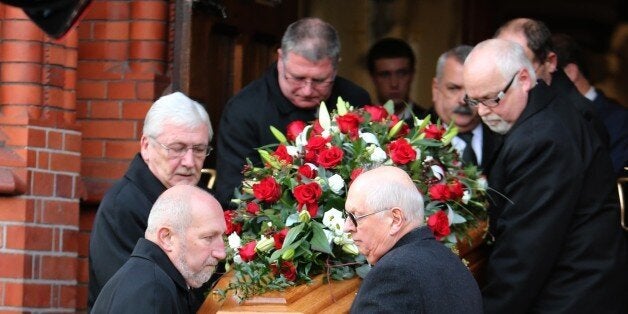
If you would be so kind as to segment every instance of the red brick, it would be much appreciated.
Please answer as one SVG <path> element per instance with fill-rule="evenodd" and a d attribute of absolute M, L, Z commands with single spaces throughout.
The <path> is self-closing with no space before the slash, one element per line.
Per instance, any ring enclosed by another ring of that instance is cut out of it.
<path fill-rule="evenodd" d="M 10 20 L 4 19 L 2 24 L 2 38 L 6 40 L 10 40 L 39 41 L 43 41 L 43 33 L 35 24 L 28 20 Z"/>
<path fill-rule="evenodd" d="M 82 149 L 81 147 L 82 157 L 85 158 L 100 158 L 104 156 L 104 141 L 98 140 L 83 140 L 81 144 Z"/>
<path fill-rule="evenodd" d="M 37 307 L 41 308 L 50 307 L 51 303 L 51 286 L 48 284 L 39 284 L 19 283 L 5 282 L 5 306 Z"/>
<path fill-rule="evenodd" d="M 124 62 L 106 61 L 85 61 L 81 60 L 78 64 L 77 70 L 79 78 L 86 79 L 115 80 L 122 79 L 126 66 Z"/>
<path fill-rule="evenodd" d="M 63 88 L 66 90 L 74 90 L 76 89 L 77 77 L 77 73 L 76 69 L 73 68 L 69 69 L 67 68 L 63 71 L 65 71 L 64 76 L 64 83 Z"/>
<path fill-rule="evenodd" d="M 42 63 L 43 53 L 42 45 L 36 42 L 14 41 L 4 41 L 0 48 L 1 49 L 3 62 L 27 62 Z"/>
<path fill-rule="evenodd" d="M 167 55 L 166 43 L 161 41 L 132 41 L 130 45 L 130 59 L 135 60 L 159 60 L 157 61 L 165 60 Z"/>
<path fill-rule="evenodd" d="M 63 134 L 59 132 L 57 132 L 53 130 L 49 130 L 48 132 L 47 143 L 46 147 L 50 149 L 52 149 L 57 150 L 62 149 Z"/>
<path fill-rule="evenodd" d="M 54 174 L 50 173 L 46 173 L 38 171 L 33 171 L 32 174 L 31 186 L 32 184 L 31 192 L 33 195 L 46 196 L 52 196 L 53 192 Z"/>
<path fill-rule="evenodd" d="M 28 17 L 24 12 L 23 10 L 17 7 L 5 5 L 3 5 L 4 9 L 4 19 L 13 20 L 23 20 L 30 21 Z"/>
<path fill-rule="evenodd" d="M 128 42 L 85 42 L 80 45 L 78 51 L 78 58 L 82 60 L 114 60 L 123 61 L 128 58 Z"/>
<path fill-rule="evenodd" d="M 66 62 L 66 48 L 62 46 L 56 45 L 46 45 L 44 49 L 45 58 L 46 60 L 46 64 L 63 66 Z"/>
<path fill-rule="evenodd" d="M 65 229 L 64 228 L 62 235 L 62 252 L 78 253 L 78 248 L 79 232 L 75 230 Z"/>
<path fill-rule="evenodd" d="M 77 302 L 76 304 L 77 298 L 77 287 L 73 285 L 72 286 L 66 285 L 61 285 L 60 288 L 59 306 L 63 308 L 72 308 L 72 309 L 76 308 Z"/>
<path fill-rule="evenodd" d="M 151 100 L 156 98 L 155 87 L 155 83 L 153 82 L 139 82 L 137 85 L 137 97 L 138 99 L 147 100 Z"/>
<path fill-rule="evenodd" d="M 24 226 L 6 225 L 6 248 L 13 249 L 38 250 L 52 250 L 52 229 L 44 227 Z"/>
<path fill-rule="evenodd" d="M 39 278 L 44 279 L 67 280 L 76 280 L 77 264 L 77 260 L 75 257 L 61 256 L 42 256 L 41 263 L 41 272 Z"/>
<path fill-rule="evenodd" d="M 31 278 L 32 276 L 31 269 L 32 271 L 31 259 L 31 255 L 22 254 L 0 253 L 0 278 Z"/>
<path fill-rule="evenodd" d="M 80 283 L 87 283 L 89 279 L 89 262 L 87 257 L 82 257 L 84 258 L 78 258 L 78 264 L 77 281 Z"/>
<path fill-rule="evenodd" d="M 55 196 L 63 198 L 72 198 L 76 196 L 74 192 L 75 186 L 74 182 L 76 177 L 66 175 L 58 174 L 56 175 L 55 192 Z"/>
<path fill-rule="evenodd" d="M 124 159 L 128 160 L 133 158 L 135 154 L 140 151 L 140 143 L 136 139 L 132 141 L 110 141 L 105 143 L 105 155 L 107 158 L 120 159 Z"/>
<path fill-rule="evenodd" d="M 77 25 L 78 36 L 81 40 L 86 39 L 90 40 L 93 38 L 92 35 L 92 29 L 94 22 L 88 21 L 84 19 Z"/>
<path fill-rule="evenodd" d="M 77 99 L 102 99 L 106 98 L 106 90 L 107 86 L 105 82 L 99 81 L 91 81 L 79 80 L 77 83 Z"/>
<path fill-rule="evenodd" d="M 5 222 L 9 221 L 26 222 L 34 222 L 34 205 L 32 200 L 22 198 L 14 197 L 2 197 L 0 200 L 0 208 L 2 208 L 0 211 L 0 221 Z"/>
<path fill-rule="evenodd" d="M 77 287 L 77 293 L 76 300 L 77 304 L 76 309 L 83 312 L 86 310 L 88 301 L 87 294 L 88 296 L 88 290 L 86 285 L 80 285 L 78 286 Z"/>
<path fill-rule="evenodd" d="M 0 249 L 3 248 L 4 248 L 4 226 L 0 225 Z M 0 295 L 2 295 L 1 288 L 0 289 Z M 0 300 L 0 304 L 2 304 L 1 301 L 1 297 Z M 1 202 L 0 202 L 1 205 L 3 203 Z"/>
<path fill-rule="evenodd" d="M 126 75 L 126 79 L 148 80 L 152 80 L 158 75 L 162 75 L 165 73 L 166 67 L 163 60 L 152 61 L 150 60 L 140 60 L 136 62 L 134 61 L 130 62 L 129 66 L 131 72 Z"/>
<path fill-rule="evenodd" d="M 112 121 L 91 121 L 87 120 L 82 122 L 83 130 L 83 138 L 88 139 L 98 138 L 107 139 L 124 139 L 133 138 L 136 136 L 135 131 L 135 122 L 111 120 Z"/>
<path fill-rule="evenodd" d="M 65 134 L 64 132 L 64 145 L 63 149 L 66 151 L 73 152 L 80 152 L 81 146 L 81 135 L 77 133 L 70 133 L 66 132 Z"/>
<path fill-rule="evenodd" d="M 60 86 L 44 85 L 44 102 L 47 106 L 52 107 L 51 109 L 55 110 L 54 112 L 58 113 L 57 109 L 63 109 L 64 102 L 63 91 Z"/>
<path fill-rule="evenodd" d="M 42 87 L 37 85 L 23 84 L 6 84 L 1 86 L 0 87 L 0 98 L 3 104 L 33 105 L 42 105 Z"/>
<path fill-rule="evenodd" d="M 37 154 L 37 161 L 36 168 L 40 169 L 41 170 L 49 170 L 50 168 L 50 155 L 48 152 L 42 151 L 38 151 Z"/>
<path fill-rule="evenodd" d="M 123 81 L 121 82 L 109 82 L 108 87 L 108 99 L 137 99 L 136 92 L 136 83 L 132 81 Z"/>
<path fill-rule="evenodd" d="M 5 105 L 0 107 L 0 124 L 11 125 L 27 125 L 32 117 L 30 115 L 42 111 L 39 107 L 34 106 L 14 105 Z"/>
<path fill-rule="evenodd" d="M 130 40 L 162 40 L 167 38 L 167 29 L 165 21 L 139 21 L 135 20 L 132 24 L 130 30 Z"/>
<path fill-rule="evenodd" d="M 44 201 L 43 216 L 42 222 L 46 224 L 78 226 L 79 220 L 79 207 L 78 202 L 70 201 Z M 72 182 L 68 185 L 72 186 Z M 57 175 L 58 178 L 60 175 Z"/>
<path fill-rule="evenodd" d="M 66 49 L 65 54 L 65 64 L 64 62 L 65 67 L 74 69 L 77 67 L 78 59 L 78 45 L 77 47 L 70 49 Z"/>
<path fill-rule="evenodd" d="M 111 20 L 124 20 L 129 19 L 130 14 L 129 1 L 94 1 L 91 5 L 91 7 L 88 11 L 85 17 L 86 20 L 100 20 L 104 19 Z"/>
<path fill-rule="evenodd" d="M 63 68 L 56 66 L 44 66 L 44 84 L 48 86 L 52 86 L 56 87 L 63 88 L 65 80 L 65 73 Z"/>
<path fill-rule="evenodd" d="M 80 156 L 78 155 L 52 153 L 50 158 L 51 162 L 51 170 L 56 171 L 65 171 L 70 172 L 79 173 L 80 169 Z"/>
<path fill-rule="evenodd" d="M 128 161 L 112 162 L 114 161 L 99 161 L 83 160 L 82 175 L 86 177 L 96 177 L 102 179 L 109 179 L 116 180 L 120 178 L 125 172 L 128 167 Z"/>
<path fill-rule="evenodd" d="M 133 119 L 144 120 L 146 114 L 150 108 L 153 102 L 147 101 L 143 101 L 141 102 L 124 102 L 122 106 L 122 118 L 127 119 Z"/>
<path fill-rule="evenodd" d="M 89 233 L 92 229 L 93 221 L 94 221 L 97 210 L 96 208 L 92 209 L 87 210 L 83 209 L 80 211 L 79 222 L 79 229 L 82 231 L 87 231 L 85 232 L 89 238 Z"/>
<path fill-rule="evenodd" d="M 11 82 L 38 83 L 42 81 L 42 68 L 41 64 L 31 63 L 14 63 L 8 62 L 3 64 L 1 75 L 1 79 L 4 83 Z"/>
<path fill-rule="evenodd" d="M 125 21 L 106 21 L 104 22 L 95 22 L 93 29 L 93 38 L 99 40 L 129 40 L 129 22 Z"/>
<path fill-rule="evenodd" d="M 45 148 L 46 146 L 46 132 L 44 129 L 38 128 L 29 128 L 28 131 L 28 146 L 40 148 Z"/>
<path fill-rule="evenodd" d="M 163 21 L 168 19 L 168 1 L 131 1 L 131 15 L 132 19 L 137 20 L 158 20 Z"/>
<path fill-rule="evenodd" d="M 120 110 L 121 105 L 119 101 L 92 101 L 90 104 L 90 110 L 89 117 L 95 119 L 101 119 L 114 118 L 116 119 L 121 118 L 121 108 Z M 109 90 L 111 93 L 111 86 Z"/>

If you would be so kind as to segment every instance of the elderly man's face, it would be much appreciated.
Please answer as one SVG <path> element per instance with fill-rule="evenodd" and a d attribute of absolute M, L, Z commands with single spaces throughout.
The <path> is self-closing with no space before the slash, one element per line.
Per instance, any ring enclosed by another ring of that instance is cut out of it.
<path fill-rule="evenodd" d="M 463 78 L 463 66 L 455 57 L 448 57 L 443 66 L 443 72 L 441 78 L 434 78 L 432 84 L 432 96 L 434 104 L 434 109 L 443 122 L 448 124 L 452 121 L 459 128 L 459 132 L 467 132 L 471 131 L 481 122 L 476 109 L 466 105 L 464 101 L 465 92 Z"/>
<path fill-rule="evenodd" d="M 293 104 L 299 108 L 315 108 L 330 96 L 336 74 L 332 61 L 329 57 L 316 62 L 313 62 L 297 54 L 290 52 L 285 57 L 279 48 L 279 57 L 277 65 L 279 86 L 284 96 Z"/>
<path fill-rule="evenodd" d="M 208 128 L 205 124 L 195 127 L 189 127 L 177 126 L 166 122 L 163 126 L 161 134 L 154 138 L 144 135 L 141 141 L 141 150 L 142 156 L 151 171 L 166 188 L 181 184 L 196 185 L 199 181 L 204 160 L 206 156 L 192 147 L 201 148 L 207 146 L 209 141 Z M 174 148 L 187 147 L 187 148 L 180 157 Z"/>
<path fill-rule="evenodd" d="M 202 204 L 196 203 L 192 212 L 192 220 L 191 224 L 178 239 L 178 248 L 175 253 L 174 263 L 176 267 L 186 280 L 188 285 L 196 288 L 201 286 L 208 281 L 213 273 L 218 262 L 226 257 L 226 253 L 222 236 L 226 229 L 224 218 L 221 211 L 207 208 L 207 204 Z"/>
<path fill-rule="evenodd" d="M 411 67 L 409 58 L 383 58 L 374 61 L 374 71 L 371 76 L 373 82 L 378 96 L 378 100 L 382 103 L 392 99 L 395 104 L 403 104 L 409 101 L 410 86 L 413 80 L 414 75 L 414 71 Z"/>

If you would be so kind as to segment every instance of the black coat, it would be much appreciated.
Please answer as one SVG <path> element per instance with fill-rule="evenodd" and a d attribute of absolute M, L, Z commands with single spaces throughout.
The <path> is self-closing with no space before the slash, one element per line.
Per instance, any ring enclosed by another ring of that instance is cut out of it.
<path fill-rule="evenodd" d="M 228 206 L 235 189 L 240 186 L 243 176 L 241 172 L 248 157 L 257 167 L 262 165 L 256 149 L 260 147 L 278 142 L 271 132 L 269 127 L 273 126 L 285 134 L 287 124 L 298 119 L 307 122 L 314 120 L 317 113 L 318 107 L 310 109 L 301 109 L 294 106 L 281 92 L 278 82 L 278 74 L 275 62 L 261 78 L 254 81 L 245 87 L 237 94 L 228 101 L 222 114 L 219 126 L 216 155 L 216 164 L 217 176 L 215 184 L 216 196 L 224 208 Z M 334 109 L 339 96 L 356 108 L 370 103 L 370 97 L 364 89 L 341 77 L 336 77 L 330 97 L 325 102 L 330 112 Z"/>
<path fill-rule="evenodd" d="M 504 141 L 488 176 L 491 196 L 490 219 L 490 231 L 495 239 L 487 264 L 486 284 L 482 290 L 485 313 L 592 313 L 600 311 L 607 313 L 625 313 L 628 288 L 627 247 L 619 226 L 617 201 L 615 197 L 614 179 L 608 153 L 590 126 L 564 95 L 558 95 L 541 81 L 530 92 L 526 107 L 511 129 L 504 137 Z"/>
<path fill-rule="evenodd" d="M 373 267 L 364 279 L 354 300 L 351 309 L 350 313 L 460 313 L 471 314 L 482 313 L 482 301 L 479 289 L 471 273 L 451 250 L 435 239 L 430 229 L 425 226 L 414 230 L 402 237 Z"/>
<path fill-rule="evenodd" d="M 195 313 L 192 304 L 192 296 L 183 277 L 160 247 L 148 240 L 140 238 L 128 261 L 119 269 L 103 288 L 94 305 L 91 313 L 162 313 L 166 314 L 173 313 Z"/>
<path fill-rule="evenodd" d="M 609 135 L 609 149 L 615 172 L 620 176 L 623 172 L 623 168 L 628 166 L 628 109 L 620 104 L 606 97 L 602 91 L 596 89 L 597 96 L 593 101 L 594 108 L 607 130 Z"/>
<path fill-rule="evenodd" d="M 138 153 L 132 161 L 124 177 L 115 183 L 106 193 L 97 211 L 90 238 L 89 255 L 89 287 L 88 308 L 93 305 L 101 289 L 120 267 L 126 262 L 138 240 L 144 236 L 150 210 L 157 199 L 166 188 L 152 173 L 139 153 Z"/>

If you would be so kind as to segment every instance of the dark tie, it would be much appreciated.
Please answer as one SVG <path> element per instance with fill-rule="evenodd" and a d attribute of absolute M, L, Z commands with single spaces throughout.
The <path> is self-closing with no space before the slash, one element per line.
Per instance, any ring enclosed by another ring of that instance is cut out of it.
<path fill-rule="evenodd" d="M 477 165 L 477 158 L 472 146 L 471 142 L 472 142 L 473 133 L 471 132 L 466 132 L 464 133 L 460 133 L 459 132 L 458 137 L 462 139 L 466 144 L 462 154 L 462 161 L 464 165 Z"/>

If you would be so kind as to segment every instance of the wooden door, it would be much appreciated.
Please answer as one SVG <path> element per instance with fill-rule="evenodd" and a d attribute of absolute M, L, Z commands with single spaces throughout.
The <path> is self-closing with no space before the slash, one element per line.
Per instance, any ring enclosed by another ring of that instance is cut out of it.
<path fill-rule="evenodd" d="M 287 26 L 299 18 L 300 0 L 227 0 L 223 1 L 213 0 L 177 0 L 176 7 L 175 47 L 173 77 L 173 86 L 175 90 L 180 90 L 202 103 L 207 109 L 215 132 L 219 132 L 219 121 L 224 106 L 230 97 L 251 81 L 259 77 L 276 59 L 276 51 L 280 45 L 281 37 Z M 214 168 L 216 158 L 211 155 L 206 162 L 206 167 Z"/>

